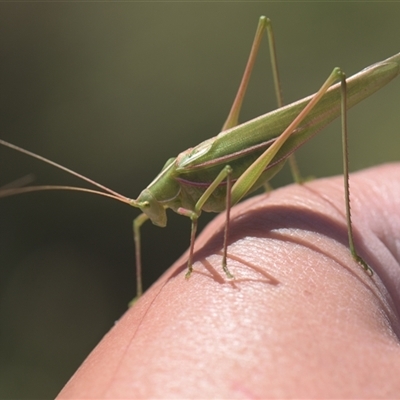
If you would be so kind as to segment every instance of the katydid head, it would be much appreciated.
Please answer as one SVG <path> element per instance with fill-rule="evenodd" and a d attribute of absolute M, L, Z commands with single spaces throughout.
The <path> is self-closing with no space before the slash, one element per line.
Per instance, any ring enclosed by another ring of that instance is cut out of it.
<path fill-rule="evenodd" d="M 166 211 L 164 207 L 157 201 L 151 192 L 147 187 L 141 193 L 136 200 L 131 200 L 130 204 L 134 207 L 140 208 L 143 213 L 147 215 L 153 224 L 164 228 L 167 224 L 167 220 Z"/>

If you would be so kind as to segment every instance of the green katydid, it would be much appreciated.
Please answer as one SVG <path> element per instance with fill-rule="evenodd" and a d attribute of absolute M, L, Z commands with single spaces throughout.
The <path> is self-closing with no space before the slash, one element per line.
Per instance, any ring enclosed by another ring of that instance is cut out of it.
<path fill-rule="evenodd" d="M 370 276 L 373 270 L 358 256 L 353 242 L 350 212 L 348 181 L 346 133 L 346 110 L 367 97 L 385 85 L 400 73 L 400 53 L 365 69 L 346 80 L 345 75 L 339 68 L 335 68 L 327 80 L 316 94 L 258 117 L 238 126 L 238 117 L 247 84 L 263 31 L 271 24 L 265 17 L 261 17 L 247 66 L 235 102 L 221 133 L 211 138 L 167 161 L 161 172 L 140 195 L 137 199 L 130 199 L 69 169 L 38 155 L 4 141 L 0 140 L 1 144 L 41 160 L 72 174 L 100 188 L 102 191 L 76 187 L 60 186 L 33 186 L 3 190 L 0 195 L 5 196 L 11 194 L 40 190 L 60 189 L 82 191 L 107 196 L 141 209 L 142 213 L 133 222 L 136 256 L 137 282 L 137 297 L 142 294 L 141 274 L 140 227 L 148 218 L 156 225 L 163 227 L 167 224 L 166 209 L 170 208 L 179 214 L 189 217 L 192 222 L 187 278 L 192 274 L 194 245 L 198 220 L 202 211 L 213 212 L 220 212 L 226 209 L 226 222 L 223 249 L 222 266 L 227 278 L 233 278 L 226 263 L 227 255 L 230 208 L 241 200 L 244 196 L 260 187 L 277 173 L 295 150 L 342 113 L 344 160 L 345 192 L 349 245 L 353 257 Z M 277 76 L 276 61 L 272 62 L 278 94 L 280 90 Z M 269 28 L 270 46 L 273 48 L 273 39 Z M 271 57 L 275 60 L 274 50 Z"/>

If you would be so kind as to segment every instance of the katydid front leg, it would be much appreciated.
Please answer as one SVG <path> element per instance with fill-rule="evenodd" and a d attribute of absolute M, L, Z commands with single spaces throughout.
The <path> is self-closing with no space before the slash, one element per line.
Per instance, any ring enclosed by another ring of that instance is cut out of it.
<path fill-rule="evenodd" d="M 137 299 L 143 294 L 142 276 L 141 253 L 141 236 L 140 231 L 142 224 L 150 218 L 144 213 L 143 213 L 134 219 L 133 224 L 133 234 L 135 250 L 136 272 L 136 296 L 132 303 Z"/>

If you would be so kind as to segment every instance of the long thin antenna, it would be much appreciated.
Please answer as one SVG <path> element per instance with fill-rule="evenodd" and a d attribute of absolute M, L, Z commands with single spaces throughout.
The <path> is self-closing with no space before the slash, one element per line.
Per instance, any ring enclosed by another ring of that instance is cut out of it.
<path fill-rule="evenodd" d="M 132 200 L 110 189 L 99 183 L 76 172 L 70 169 L 48 159 L 18 146 L 12 144 L 4 140 L 0 139 L 0 144 L 1 144 L 12 149 L 23 153 L 27 155 L 49 164 L 68 173 L 81 179 L 113 195 L 115 199 L 119 199 L 123 202 L 131 204 Z M 68 187 L 56 186 L 52 186 L 57 188 L 57 190 L 73 190 L 71 189 L 65 189 Z M 98 194 L 102 192 L 91 191 Z M 48 189 L 36 189 L 39 190 L 50 190 Z M 90 191 L 88 190 L 80 190 L 83 191 Z M 73 189 L 77 190 L 78 188 Z M 23 191 L 18 192 L 22 193 Z M 39 186 L 36 187 L 39 188 Z"/>
<path fill-rule="evenodd" d="M 130 205 L 132 204 L 132 200 L 123 196 L 116 196 L 116 195 L 103 192 L 86 188 L 70 186 L 56 185 L 40 185 L 36 186 L 30 186 L 14 188 L 8 188 L 0 190 L 0 198 L 14 195 L 32 192 L 50 190 L 63 190 L 76 191 L 88 193 L 95 194 L 114 199 Z"/>
<path fill-rule="evenodd" d="M 33 174 L 29 174 L 25 176 L 24 176 L 13 181 L 0 187 L 0 191 L 14 189 L 26 186 L 28 184 L 32 183 L 34 180 L 34 176 Z"/>

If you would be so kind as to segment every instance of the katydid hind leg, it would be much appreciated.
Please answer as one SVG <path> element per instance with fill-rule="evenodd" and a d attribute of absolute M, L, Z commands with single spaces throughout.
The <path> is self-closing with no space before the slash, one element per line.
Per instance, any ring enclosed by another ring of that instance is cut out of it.
<path fill-rule="evenodd" d="M 284 106 L 281 82 L 279 72 L 277 54 L 274 34 L 271 20 L 267 18 L 266 28 L 267 32 L 271 65 L 272 72 L 273 76 L 274 86 L 278 109 Z M 288 160 L 293 179 L 297 183 L 303 183 L 304 181 L 301 175 L 296 158 L 294 153 L 289 156 Z"/>
<path fill-rule="evenodd" d="M 226 120 L 222 128 L 223 131 L 238 125 L 239 121 L 239 116 L 252 71 L 257 57 L 263 34 L 270 24 L 270 20 L 264 16 L 261 15 L 257 28 L 250 53 L 239 87 L 230 111 Z M 227 181 L 226 198 L 226 219 L 224 233 L 222 267 L 226 275 L 229 279 L 233 279 L 234 277 L 229 270 L 227 264 L 227 249 L 228 245 L 229 229 L 231 202 L 231 189 L 232 185 L 231 176 L 231 170 L 229 166 L 227 166 L 228 172 L 226 177 Z M 185 278 L 189 278 L 192 272 L 192 262 L 194 246 L 195 233 L 197 229 L 197 215 L 196 220 L 192 219 L 191 237 L 191 241 L 188 265 L 188 271 Z M 275 77 L 276 69 L 274 72 L 274 79 Z"/>
<path fill-rule="evenodd" d="M 238 125 L 240 111 L 259 49 L 263 34 L 267 29 L 270 58 L 277 104 L 279 108 L 284 105 L 278 67 L 276 49 L 274 35 L 271 20 L 261 15 L 250 53 L 243 76 L 229 114 L 223 126 L 222 131 Z M 234 278 L 227 266 L 227 246 L 229 234 L 229 223 L 231 203 L 231 182 L 228 175 L 227 185 L 226 221 L 224 233 L 223 258 L 222 263 L 223 268 L 228 278 Z M 191 238 L 191 246 L 188 265 L 188 271 L 185 278 L 191 277 L 192 269 L 192 261 L 195 232 L 197 229 L 197 220 L 192 219 Z M 297 164 L 294 154 L 289 156 L 289 163 L 295 182 L 299 183 L 303 182 Z"/>
<path fill-rule="evenodd" d="M 265 152 L 243 173 L 235 183 L 231 192 L 232 197 L 231 202 L 232 205 L 236 204 L 240 199 L 246 195 L 272 160 L 281 147 L 311 110 L 320 100 L 324 95 L 328 89 L 335 81 L 340 80 L 342 90 L 341 94 L 342 122 L 343 164 L 344 172 L 344 184 L 345 194 L 346 214 L 349 244 L 350 251 L 353 257 L 357 262 L 370 277 L 373 273 L 372 270 L 362 258 L 357 253 L 354 242 L 350 209 L 350 202 L 348 162 L 347 129 L 346 79 L 345 75 L 339 68 L 335 68 L 326 81 L 306 106 L 289 126 Z"/>
<path fill-rule="evenodd" d="M 238 125 L 239 116 L 244 98 L 252 72 L 257 56 L 262 38 L 263 35 L 266 28 L 268 19 L 264 16 L 261 16 L 258 25 L 248 60 L 236 95 L 230 111 L 226 120 L 222 128 L 222 131 L 229 129 Z"/>
<path fill-rule="evenodd" d="M 351 215 L 350 198 L 349 175 L 349 167 L 348 144 L 347 117 L 347 87 L 345 74 L 343 74 L 341 81 L 341 114 L 342 136 L 343 167 L 344 185 L 346 216 L 349 246 L 350 251 L 353 258 L 369 276 L 373 276 L 373 271 L 363 259 L 358 254 L 354 242 L 352 223 Z"/>
<path fill-rule="evenodd" d="M 251 189 L 271 162 L 282 146 L 289 138 L 295 130 L 309 113 L 322 98 L 332 84 L 340 80 L 343 73 L 339 68 L 335 68 L 327 79 L 315 95 L 311 99 L 305 107 L 289 125 L 279 137 L 277 137 L 273 144 L 262 153 L 236 181 L 232 189 L 232 205 L 237 204 Z"/>
<path fill-rule="evenodd" d="M 277 55 L 273 30 L 271 20 L 261 15 L 250 53 L 243 76 L 229 114 L 222 128 L 222 131 L 237 126 L 239 122 L 239 116 L 252 71 L 256 60 L 263 35 L 266 29 L 267 31 L 271 66 L 274 84 L 274 88 L 277 102 L 278 109 L 284 105 L 283 99 L 277 59 Z M 301 176 L 294 154 L 289 156 L 289 164 L 294 181 L 301 184 L 304 180 Z"/>

